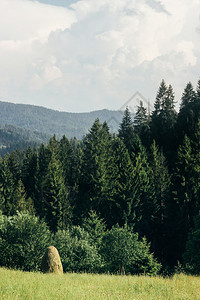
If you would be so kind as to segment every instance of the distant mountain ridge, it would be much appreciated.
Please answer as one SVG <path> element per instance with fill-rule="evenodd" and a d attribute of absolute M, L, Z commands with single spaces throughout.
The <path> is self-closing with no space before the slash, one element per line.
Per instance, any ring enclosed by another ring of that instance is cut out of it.
<path fill-rule="evenodd" d="M 0 156 L 3 157 L 6 153 L 10 153 L 15 150 L 17 149 L 22 150 L 26 147 L 37 147 L 41 145 L 43 143 L 47 143 L 51 136 L 44 133 L 41 133 L 37 131 L 33 131 L 11 125 L 0 125 Z"/>
<path fill-rule="evenodd" d="M 106 121 L 110 127 L 112 132 L 116 132 L 118 129 L 122 119 L 122 111 L 114 111 L 105 109 L 86 113 L 76 113 L 62 112 L 38 106 L 23 104 L 17 104 L 0 101 L 0 125 L 11 125 L 23 128 L 28 130 L 41 132 L 51 136 L 55 133 L 58 138 L 60 138 L 65 134 L 67 138 L 71 138 L 75 137 L 80 140 L 88 131 L 97 117 L 101 122 Z"/>

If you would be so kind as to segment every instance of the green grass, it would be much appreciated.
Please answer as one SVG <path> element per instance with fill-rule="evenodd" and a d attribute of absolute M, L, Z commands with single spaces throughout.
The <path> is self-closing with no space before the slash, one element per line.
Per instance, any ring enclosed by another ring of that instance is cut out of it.
<path fill-rule="evenodd" d="M 130 300 L 139 299 L 171 299 L 169 300 L 176 299 L 200 299 L 200 277 L 187 276 L 182 274 L 169 278 L 156 277 L 134 276 L 121 276 L 103 275 L 81 274 L 69 274 L 59 275 L 23 272 L 3 269 L 0 269 L 0 299 L 69 299 L 132 299 Z"/>

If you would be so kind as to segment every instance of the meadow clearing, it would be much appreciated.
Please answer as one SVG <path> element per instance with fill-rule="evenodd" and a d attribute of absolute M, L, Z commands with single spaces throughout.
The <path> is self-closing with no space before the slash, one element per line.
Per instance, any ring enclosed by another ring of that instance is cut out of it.
<path fill-rule="evenodd" d="M 182 274 L 176 275 L 170 278 L 139 276 L 121 276 L 108 275 L 86 274 L 67 273 L 62 275 L 35 273 L 10 270 L 0 268 L 0 299 L 69 299 L 133 299 L 149 299 L 182 299 L 200 299 L 200 277 L 189 276 Z"/>

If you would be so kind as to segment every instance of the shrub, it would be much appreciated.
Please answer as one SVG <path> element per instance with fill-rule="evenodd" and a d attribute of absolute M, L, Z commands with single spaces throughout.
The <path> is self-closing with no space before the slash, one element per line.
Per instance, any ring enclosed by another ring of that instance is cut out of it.
<path fill-rule="evenodd" d="M 89 235 L 86 231 L 78 226 L 75 226 L 70 229 L 61 231 L 60 229 L 55 235 L 54 238 L 54 246 L 58 249 L 61 259 L 63 266 L 65 272 L 69 271 L 80 272 L 84 271 L 91 272 L 99 271 L 101 267 L 101 258 L 95 246 L 91 245 Z"/>
<path fill-rule="evenodd" d="M 122 228 L 118 226 L 113 226 L 111 230 L 106 232 L 103 238 L 103 242 L 101 252 L 105 265 L 105 271 L 109 272 L 118 273 L 143 274 L 154 275 L 158 273 L 161 267 L 161 266 L 156 260 L 150 252 L 150 246 L 144 237 L 140 242 L 138 239 L 138 234 L 135 234 L 125 226 Z"/>
<path fill-rule="evenodd" d="M 39 220 L 39 218 L 34 216 L 27 213 L 19 213 L 16 215 L 11 217 L 7 217 L 3 215 L 0 215 L 0 265 L 13 268 L 18 268 L 27 271 L 33 271 L 40 270 L 41 260 L 44 253 L 45 249 L 49 246 L 51 237 L 50 232 L 45 222 Z"/>

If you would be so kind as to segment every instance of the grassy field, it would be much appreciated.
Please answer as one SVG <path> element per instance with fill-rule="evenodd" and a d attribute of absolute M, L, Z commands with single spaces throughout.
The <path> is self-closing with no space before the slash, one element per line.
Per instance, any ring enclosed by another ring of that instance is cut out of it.
<path fill-rule="evenodd" d="M 200 277 L 195 277 L 183 275 L 175 275 L 174 277 L 165 279 L 160 277 L 130 276 L 93 275 L 89 274 L 71 274 L 57 275 L 36 273 L 32 273 L 0 269 L 0 299 L 69 299 L 137 299 L 171 299 L 200 299 Z"/>

